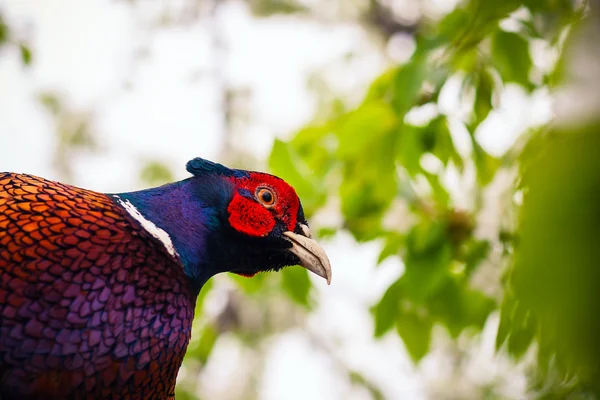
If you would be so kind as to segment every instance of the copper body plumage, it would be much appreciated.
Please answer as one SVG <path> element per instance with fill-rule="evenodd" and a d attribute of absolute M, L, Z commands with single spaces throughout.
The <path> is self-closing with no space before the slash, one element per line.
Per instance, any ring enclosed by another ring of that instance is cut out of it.
<path fill-rule="evenodd" d="M 195 294 L 187 285 L 183 270 L 159 243 L 108 196 L 27 175 L 0 173 L 0 399 L 167 399 L 173 397 L 176 377 L 190 337 L 195 299 Z"/>
<path fill-rule="evenodd" d="M 133 399 L 167 400 L 174 398 L 176 380 L 190 339 L 196 299 L 203 285 L 216 274 L 227 272 L 250 276 L 266 271 L 278 271 L 285 267 L 299 265 L 331 282 L 331 266 L 325 252 L 312 237 L 300 200 L 292 187 L 280 178 L 264 173 L 233 169 L 201 158 L 194 158 L 185 165 L 191 177 L 157 187 L 116 194 L 104 194 L 28 175 L 0 172 L 0 400 Z"/>

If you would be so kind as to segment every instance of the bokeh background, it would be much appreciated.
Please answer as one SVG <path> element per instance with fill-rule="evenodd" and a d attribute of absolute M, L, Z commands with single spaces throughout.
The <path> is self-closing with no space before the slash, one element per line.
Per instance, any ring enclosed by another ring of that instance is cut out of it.
<path fill-rule="evenodd" d="M 104 192 L 130 191 L 186 177 L 185 162 L 199 156 L 244 169 L 269 170 L 295 185 L 313 228 L 331 258 L 334 273 L 331 287 L 297 267 L 249 279 L 227 275 L 215 277 L 201 291 L 192 340 L 178 380 L 177 399 L 263 400 L 298 399 L 592 399 L 600 395 L 600 272 L 600 178 L 598 14 L 595 1 L 559 0 L 327 0 L 0 0 L 0 170 L 30 173 Z"/>

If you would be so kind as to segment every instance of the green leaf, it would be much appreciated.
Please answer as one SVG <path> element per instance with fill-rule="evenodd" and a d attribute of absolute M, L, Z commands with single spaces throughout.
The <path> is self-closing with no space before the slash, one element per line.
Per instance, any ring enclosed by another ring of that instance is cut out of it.
<path fill-rule="evenodd" d="M 464 252 L 465 272 L 467 276 L 470 276 L 477 268 L 480 264 L 488 255 L 491 249 L 490 241 L 484 240 L 477 240 L 473 239 L 465 244 Z"/>
<path fill-rule="evenodd" d="M 391 256 L 397 255 L 404 244 L 404 235 L 399 234 L 394 232 L 390 232 L 385 239 L 385 244 L 378 258 L 377 263 L 378 265 Z"/>
<path fill-rule="evenodd" d="M 292 300 L 301 305 L 307 308 L 310 308 L 309 296 L 312 285 L 309 278 L 307 269 L 300 267 L 288 267 L 280 271 L 282 279 L 282 287 Z"/>
<path fill-rule="evenodd" d="M 442 286 L 448 277 L 451 258 L 451 246 L 445 245 L 429 253 L 417 255 L 410 254 L 405 261 L 406 271 L 402 278 L 406 287 L 407 297 L 416 302 L 422 303 Z"/>
<path fill-rule="evenodd" d="M 464 166 L 463 160 L 457 151 L 452 138 L 449 127 L 447 118 L 444 116 L 440 116 L 431 121 L 429 125 L 424 129 L 429 135 L 433 135 L 433 144 L 430 150 L 446 167 L 451 160 L 454 164 L 461 172 Z"/>
<path fill-rule="evenodd" d="M 354 158 L 352 162 L 344 162 L 343 179 L 339 189 L 342 213 L 346 220 L 345 225 L 358 241 L 370 240 L 382 233 L 381 220 L 397 193 L 397 178 L 395 157 L 397 137 L 392 130 L 377 141 L 373 142 Z M 378 154 L 376 158 L 372 158 L 371 154 Z"/>
<path fill-rule="evenodd" d="M 299 171 L 302 162 L 288 143 L 275 139 L 269 160 L 269 166 L 273 173 L 284 178 L 287 181 L 295 188 L 301 198 L 313 196 L 313 187 L 307 176 L 307 171 Z"/>
<path fill-rule="evenodd" d="M 512 328 L 508 339 L 510 350 L 517 355 L 523 352 L 533 335 L 545 360 L 553 359 L 562 379 L 575 377 L 581 385 L 593 387 L 600 381 L 598 362 L 600 358 L 600 326 L 598 286 L 600 272 L 598 261 L 600 257 L 598 211 L 600 200 L 600 160 L 597 153 L 600 148 L 600 121 L 575 126 L 555 127 L 545 138 L 543 149 L 537 156 L 528 160 L 529 166 L 522 177 L 524 192 L 520 223 L 516 230 L 519 234 L 509 284 L 519 306 L 519 318 L 513 317 L 511 321 Z"/>
<path fill-rule="evenodd" d="M 398 314 L 402 292 L 402 282 L 399 280 L 395 282 L 388 288 L 378 304 L 371 309 L 375 322 L 375 326 L 374 337 L 381 337 L 392 328 L 396 320 L 396 315 Z"/>
<path fill-rule="evenodd" d="M 480 185 L 485 186 L 489 184 L 493 180 L 500 165 L 500 160 L 492 156 L 484 150 L 474 137 L 472 135 L 473 151 L 473 157 L 477 171 L 477 179 Z"/>
<path fill-rule="evenodd" d="M 462 305 L 461 305 L 463 316 L 462 314 L 464 327 L 475 327 L 479 330 L 482 329 L 488 317 L 493 310 L 496 309 L 496 302 L 491 298 L 480 291 L 472 289 L 465 285 L 466 287 L 462 294 Z"/>
<path fill-rule="evenodd" d="M 406 169 L 410 176 L 414 178 L 423 171 L 420 162 L 422 155 L 426 153 L 434 154 L 446 167 L 451 160 L 459 170 L 463 170 L 464 164 L 462 158 L 457 151 L 451 136 L 447 119 L 444 115 L 435 118 L 424 127 L 417 127 L 410 125 L 403 125 L 399 127 L 398 139 L 398 143 L 397 147 L 398 151 L 397 157 L 402 166 Z"/>
<path fill-rule="evenodd" d="M 173 173 L 169 167 L 163 163 L 159 161 L 148 161 L 144 166 L 140 173 L 140 179 L 145 183 L 149 185 L 161 185 L 173 181 L 174 179 Z"/>
<path fill-rule="evenodd" d="M 480 25 L 486 24 L 495 27 L 496 23 L 497 22 L 509 16 L 515 10 L 522 6 L 522 0 L 506 0 L 500 3 L 493 3 L 486 0 L 471 0 L 470 5 L 470 9 L 473 16 Z"/>
<path fill-rule="evenodd" d="M 465 329 L 472 326 L 480 331 L 491 311 L 495 309 L 495 301 L 482 293 L 469 287 L 468 282 L 457 277 L 453 277 L 445 280 L 443 285 L 440 286 L 438 291 L 432 296 L 428 304 L 431 316 L 437 321 L 441 322 L 448 330 L 452 337 L 456 338 Z"/>
<path fill-rule="evenodd" d="M 10 39 L 10 31 L 8 27 L 5 23 L 3 18 L 1 14 L 0 17 L 0 46 L 1 46 Z"/>
<path fill-rule="evenodd" d="M 323 227 L 319 229 L 317 233 L 317 237 L 323 239 L 332 237 L 336 235 L 338 231 L 338 228 L 332 227 Z"/>
<path fill-rule="evenodd" d="M 504 82 L 515 82 L 530 90 L 534 88 L 529 79 L 529 72 L 532 66 L 532 62 L 529 50 L 529 42 L 522 36 L 513 32 L 508 32 L 498 29 L 492 37 L 492 47 L 491 52 L 493 65 L 497 68 Z"/>
<path fill-rule="evenodd" d="M 506 303 L 506 311 L 510 315 L 502 314 L 506 321 L 510 321 L 510 329 L 509 333 L 505 327 L 500 332 L 500 326 L 496 344 L 498 345 L 502 339 L 507 340 L 507 349 L 509 353 L 517 359 L 521 358 L 532 342 L 534 337 L 536 327 L 531 314 L 523 305 L 513 301 Z"/>
<path fill-rule="evenodd" d="M 368 242 L 377 238 L 383 230 L 380 216 L 357 217 L 347 220 L 345 224 L 345 228 L 352 233 L 356 241 L 360 243 Z"/>
<path fill-rule="evenodd" d="M 290 142 L 291 147 L 304 162 L 310 171 L 317 177 L 321 179 L 326 176 L 337 160 L 334 159 L 336 148 L 336 141 L 332 130 L 337 126 L 334 122 L 330 122 L 323 125 L 313 125 L 305 127 L 298 131 Z"/>
<path fill-rule="evenodd" d="M 556 44 L 560 35 L 565 27 L 569 25 L 576 25 L 582 18 L 588 14 L 587 7 L 585 5 L 591 2 L 581 2 L 569 0 L 525 0 L 524 3 L 532 12 L 534 16 L 532 23 L 535 27 L 536 34 L 541 37 L 547 40 L 552 44 Z"/>
<path fill-rule="evenodd" d="M 397 314 L 396 323 L 396 328 L 399 335 L 402 339 L 410 356 L 414 362 L 420 361 L 428 352 L 430 347 L 433 324 L 432 320 L 426 315 L 408 311 L 402 311 Z"/>
<path fill-rule="evenodd" d="M 472 56 L 480 42 L 491 32 L 496 28 L 499 21 L 521 6 L 521 1 L 517 0 L 505 0 L 501 2 L 493 2 L 486 0 L 470 0 L 463 8 L 457 8 L 445 17 L 439 24 L 439 31 L 438 35 L 450 44 L 454 56 L 460 58 L 467 54 Z"/>
<path fill-rule="evenodd" d="M 257 17 L 268 17 L 279 14 L 306 14 L 310 11 L 305 6 L 298 2 L 286 0 L 255 0 L 249 2 L 253 15 Z"/>
<path fill-rule="evenodd" d="M 393 92 L 393 98 L 392 103 L 398 116 L 402 117 L 415 105 L 420 93 L 423 83 L 426 78 L 428 65 L 427 64 L 428 56 L 427 52 L 418 49 L 408 63 L 398 67 L 392 82 Z"/>
<path fill-rule="evenodd" d="M 446 224 L 441 221 L 425 221 L 411 229 L 407 237 L 407 253 L 405 257 L 406 270 L 401 279 L 405 285 L 407 297 L 418 303 L 422 303 L 442 285 L 449 275 L 449 268 L 452 257 L 452 247 L 446 236 Z"/>
<path fill-rule="evenodd" d="M 302 200 L 303 207 L 306 215 L 309 216 L 320 206 L 324 204 L 326 199 L 324 191 L 321 185 L 313 179 L 309 169 L 303 161 L 289 144 L 276 138 L 269 159 L 269 166 L 272 172 L 284 179 L 295 188 L 298 195 Z"/>
<path fill-rule="evenodd" d="M 392 93 L 392 83 L 397 72 L 397 68 L 390 68 L 372 82 L 363 101 L 363 104 L 374 102 L 383 101 L 389 101 Z"/>
<path fill-rule="evenodd" d="M 396 125 L 396 120 L 395 114 L 389 105 L 383 102 L 371 102 L 363 105 L 348 115 L 338 127 L 337 134 L 339 142 L 338 155 L 342 159 L 351 159 L 357 156 L 364 151 L 365 147 L 378 140 Z"/>
<path fill-rule="evenodd" d="M 56 95 L 52 93 L 47 92 L 39 94 L 39 100 L 42 105 L 49 111 L 53 114 L 56 115 L 64 108 L 61 101 Z"/>
<path fill-rule="evenodd" d="M 574 34 L 572 33 L 567 36 L 563 44 L 564 50 L 558 54 L 559 56 L 552 70 L 544 79 L 544 83 L 553 88 L 555 88 L 564 83 L 569 76 L 569 66 L 572 61 L 572 52 L 568 50 L 577 45 L 577 41 L 580 40 L 580 35 Z"/>
<path fill-rule="evenodd" d="M 447 225 L 445 221 L 439 220 L 423 220 L 412 228 L 407 238 L 407 247 L 409 252 L 416 254 L 424 254 L 437 250 L 445 244 L 446 238 Z"/>
<path fill-rule="evenodd" d="M 207 362 L 210 355 L 218 338 L 218 333 L 215 328 L 211 325 L 206 325 L 202 330 L 200 334 L 200 338 L 198 342 L 197 346 L 192 352 L 193 358 L 200 361 L 204 364 Z"/>
<path fill-rule="evenodd" d="M 447 43 L 456 42 L 468 27 L 471 20 L 471 16 L 466 8 L 456 8 L 442 19 L 437 26 L 437 35 Z"/>
<path fill-rule="evenodd" d="M 442 184 L 441 184 L 439 176 L 425 171 L 421 172 L 427 180 L 432 190 L 434 201 L 435 199 L 436 204 L 441 206 L 445 208 L 449 205 L 450 201 L 450 196 L 448 192 Z"/>
<path fill-rule="evenodd" d="M 421 170 L 420 159 L 424 151 L 423 143 L 420 136 L 422 131 L 418 128 L 410 125 L 403 125 L 399 128 L 398 137 L 398 160 L 400 163 L 406 170 L 411 177 L 415 177 Z"/>
<path fill-rule="evenodd" d="M 31 64 L 32 58 L 31 49 L 30 51 L 29 47 L 22 43 L 19 46 L 21 57 L 21 59 L 24 65 L 27 66 Z"/>
<path fill-rule="evenodd" d="M 376 182 L 366 178 L 357 176 L 356 178 L 349 177 L 343 180 L 340 186 L 340 194 L 342 201 L 342 211 L 345 217 L 350 220 L 354 219 L 377 218 L 381 213 L 381 207 L 379 203 L 372 193 L 376 188 Z"/>
<path fill-rule="evenodd" d="M 373 400 L 385 400 L 385 397 L 381 390 L 367 379 L 363 374 L 357 371 L 353 370 L 348 370 L 348 376 L 351 382 L 356 385 L 359 385 L 364 388 L 367 389 Z"/>
<path fill-rule="evenodd" d="M 311 125 L 301 128 L 292 139 L 290 143 L 295 150 L 301 155 L 303 156 L 303 159 L 316 149 L 317 145 L 323 144 L 323 140 L 332 132 L 331 123 L 330 124 L 320 125 Z"/>
<path fill-rule="evenodd" d="M 477 84 L 475 93 L 474 110 L 475 121 L 474 125 L 479 125 L 489 114 L 493 108 L 492 99 L 495 83 L 494 85 L 494 80 L 490 72 L 486 69 L 482 69 L 478 75 Z"/>
<path fill-rule="evenodd" d="M 514 297 L 510 292 L 506 292 L 500 310 L 500 320 L 498 330 L 496 336 L 495 347 L 498 351 L 506 341 L 509 335 L 513 325 L 512 322 L 512 316 L 516 305 Z"/>

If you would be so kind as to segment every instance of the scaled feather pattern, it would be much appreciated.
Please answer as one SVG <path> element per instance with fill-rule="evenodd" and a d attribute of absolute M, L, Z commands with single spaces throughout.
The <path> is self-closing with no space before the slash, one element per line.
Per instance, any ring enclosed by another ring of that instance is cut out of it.
<path fill-rule="evenodd" d="M 199 158 L 188 162 L 187 169 L 193 176 L 183 181 L 141 191 L 112 195 L 87 190 L 29 175 L 0 172 L 0 399 L 173 399 L 177 374 L 189 342 L 196 298 L 205 281 L 219 272 L 232 272 L 246 276 L 298 264 L 331 281 L 331 271 L 328 258 L 311 236 L 298 198 L 293 188 L 282 180 L 269 174 L 232 169 Z"/>
<path fill-rule="evenodd" d="M 126 212 L 118 208 L 108 196 L 24 175 L 0 174 L 0 386 L 3 399 L 20 398 L 32 395 L 42 398 L 64 397 L 93 398 L 126 398 L 135 393 L 135 398 L 164 399 L 172 395 L 176 376 L 191 332 L 195 295 L 186 287 L 183 271 L 179 268 L 168 268 L 172 261 L 161 247 L 144 230 L 136 229 L 136 224 Z"/>

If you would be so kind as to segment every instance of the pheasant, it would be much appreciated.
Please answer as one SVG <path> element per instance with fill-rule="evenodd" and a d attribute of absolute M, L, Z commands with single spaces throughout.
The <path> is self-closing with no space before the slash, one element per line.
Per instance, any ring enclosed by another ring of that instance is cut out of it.
<path fill-rule="evenodd" d="M 276 271 L 286 266 L 300 265 L 331 282 L 331 266 L 326 254 L 312 237 L 299 199 L 294 189 L 283 180 L 270 174 L 234 169 L 196 157 L 187 163 L 188 179 L 158 187 L 129 193 L 104 194 L 29 175 L 0 172 L 0 399 L 173 399 L 176 380 L 190 337 L 196 297 L 205 282 L 217 273 L 230 272 L 250 277 L 261 271 Z"/>

